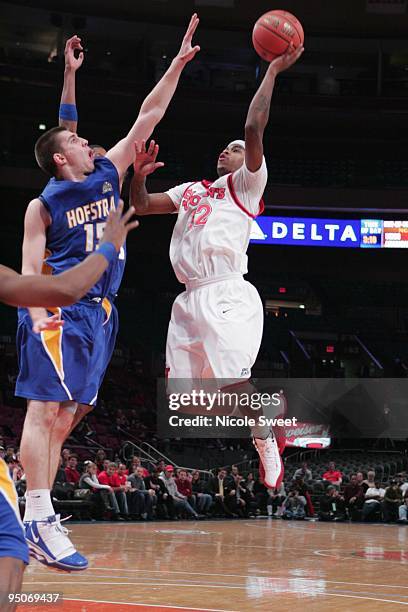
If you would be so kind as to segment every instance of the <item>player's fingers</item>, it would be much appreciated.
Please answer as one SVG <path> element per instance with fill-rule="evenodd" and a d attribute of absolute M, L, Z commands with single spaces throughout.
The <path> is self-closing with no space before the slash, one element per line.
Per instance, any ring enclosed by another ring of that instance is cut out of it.
<path fill-rule="evenodd" d="M 156 159 L 159 151 L 159 146 L 160 145 L 156 144 L 152 153 L 151 154 L 152 160 L 154 163 Z"/>
<path fill-rule="evenodd" d="M 153 154 L 155 147 L 155 141 L 153 140 L 151 140 L 148 149 L 148 154 L 149 156 L 153 155 Z"/>
<path fill-rule="evenodd" d="M 124 207 L 124 202 L 121 198 L 116 209 L 116 216 L 120 219 L 122 216 L 123 211 Z"/>
<path fill-rule="evenodd" d="M 189 23 L 185 37 L 185 40 L 191 40 L 192 36 L 194 32 L 194 28 L 196 21 L 198 18 L 196 13 L 194 13 L 191 18 Z"/>
<path fill-rule="evenodd" d="M 154 170 L 157 170 L 159 168 L 164 167 L 165 164 L 162 162 L 156 162 L 154 166 Z"/>
<path fill-rule="evenodd" d="M 191 38 L 192 38 L 199 24 L 199 19 L 196 15 L 196 17 L 193 24 L 192 25 L 190 34 Z"/>
<path fill-rule="evenodd" d="M 125 226 L 125 228 L 127 231 L 127 232 L 131 231 L 139 226 L 139 221 L 136 220 L 129 223 Z"/>
<path fill-rule="evenodd" d="M 129 219 L 135 214 L 135 208 L 132 206 L 129 207 L 129 208 L 123 216 L 121 220 L 125 225 Z"/>

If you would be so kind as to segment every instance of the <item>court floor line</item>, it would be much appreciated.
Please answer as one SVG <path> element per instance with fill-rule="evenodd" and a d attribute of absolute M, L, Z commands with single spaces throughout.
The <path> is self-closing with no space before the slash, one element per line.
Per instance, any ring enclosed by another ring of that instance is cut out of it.
<path fill-rule="evenodd" d="M 343 597 L 347 598 L 360 599 L 389 603 L 396 603 L 402 605 L 408 605 L 408 602 L 374 597 L 369 597 L 362 595 L 347 593 L 335 593 L 326 591 L 310 593 L 310 589 L 300 589 L 288 592 L 288 594 L 295 595 L 302 594 L 307 597 L 325 596 L 332 597 Z M 246 585 L 216 585 L 208 583 L 190 584 L 192 583 L 156 583 L 158 582 L 148 583 L 143 581 L 131 583 L 137 586 L 141 586 L 150 587 L 148 586 L 164 587 L 169 586 L 183 588 L 203 588 L 204 585 L 207 588 L 215 589 L 246 590 Z M 105 583 L 101 582 L 95 583 L 99 586 L 105 586 L 109 587 L 129 585 L 129 582 L 114 582 L 110 581 Z M 72 582 L 62 581 L 54 581 L 50 582 L 42 582 L 42 584 L 72 584 L 76 585 L 81 584 L 87 584 L 89 587 L 89 582 L 78 581 Z M 124 602 L 111 602 L 114 603 L 126 603 Z"/>
<path fill-rule="evenodd" d="M 185 576 L 191 575 L 215 577 L 234 577 L 248 579 L 254 579 L 281 581 L 287 582 L 288 580 L 309 581 L 323 581 L 328 584 L 348 585 L 374 587 L 389 588 L 408 589 L 408 586 L 391 584 L 367 583 L 363 582 L 339 581 L 329 580 L 323 577 L 319 578 L 315 578 L 304 576 L 292 576 L 288 577 L 270 576 L 251 574 L 245 575 L 218 573 L 196 572 L 176 570 L 158 570 L 136 569 L 110 568 L 102 567 L 95 567 L 87 569 L 87 575 L 91 570 L 106 571 L 111 571 L 130 573 L 138 573 L 181 574 Z M 38 575 L 49 575 L 49 571 L 45 572 L 35 572 L 34 577 Z M 105 577 L 92 574 L 92 578 L 101 577 Z M 126 576 L 119 576 L 119 578 L 126 578 Z M 133 577 L 129 575 L 129 580 Z"/>
<path fill-rule="evenodd" d="M 165 609 L 193 610 L 200 612 L 238 612 L 238 611 L 222 609 L 211 609 L 197 608 L 189 606 L 183 606 L 167 604 L 153 604 L 143 603 L 125 602 L 121 601 L 117 602 L 104 600 L 88 599 L 65 597 L 64 598 L 65 601 L 75 601 L 93 603 L 97 603 L 110 604 L 114 605 L 121 604 L 138 607 L 142 606 L 145 607 L 159 607 Z"/>

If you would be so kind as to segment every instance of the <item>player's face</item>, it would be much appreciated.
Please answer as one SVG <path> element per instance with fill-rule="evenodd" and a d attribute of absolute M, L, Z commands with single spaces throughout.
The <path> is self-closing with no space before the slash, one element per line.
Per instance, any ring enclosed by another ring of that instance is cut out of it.
<path fill-rule="evenodd" d="M 84 174 L 90 174 L 94 169 L 94 161 L 95 155 L 94 151 L 90 148 L 86 139 L 80 137 L 76 134 L 67 130 L 61 133 L 61 154 L 55 154 L 62 156 L 63 165 L 66 165 Z"/>
<path fill-rule="evenodd" d="M 229 173 L 235 172 L 237 170 L 241 167 L 244 161 L 245 155 L 245 149 L 241 146 L 237 144 L 228 147 L 223 150 L 218 158 L 217 169 L 218 176 L 223 176 Z"/>

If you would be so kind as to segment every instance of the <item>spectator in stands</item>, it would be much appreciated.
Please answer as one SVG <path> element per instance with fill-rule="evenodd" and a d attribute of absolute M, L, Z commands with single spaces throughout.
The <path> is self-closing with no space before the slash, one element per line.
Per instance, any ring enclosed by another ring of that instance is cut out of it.
<path fill-rule="evenodd" d="M 216 477 L 212 478 L 209 483 L 209 491 L 212 495 L 215 506 L 214 510 L 216 515 L 226 515 L 231 516 L 231 512 L 226 505 L 225 500 L 226 496 L 233 487 L 233 480 L 227 476 L 227 472 L 224 468 L 220 468 Z"/>
<path fill-rule="evenodd" d="M 340 494 L 338 490 L 333 484 L 327 487 L 326 494 L 322 496 L 320 500 L 320 504 L 319 519 L 323 521 L 338 521 L 345 520 L 346 516 L 345 503 L 344 498 Z"/>
<path fill-rule="evenodd" d="M 312 473 L 308 466 L 307 462 L 303 462 L 301 467 L 294 472 L 293 480 L 295 480 L 298 478 L 302 478 L 305 483 L 312 481 Z"/>
<path fill-rule="evenodd" d="M 231 476 L 234 478 L 239 475 L 239 469 L 237 465 L 232 465 L 231 468 Z"/>
<path fill-rule="evenodd" d="M 99 449 L 96 453 L 95 455 L 95 459 L 94 461 L 97 467 L 97 472 L 105 471 L 106 466 L 104 465 L 104 461 L 107 459 L 105 451 L 103 449 Z"/>
<path fill-rule="evenodd" d="M 75 486 L 68 482 L 64 466 L 63 465 L 63 461 L 62 456 L 60 458 L 59 467 L 57 471 L 52 490 L 52 497 L 60 500 L 64 500 L 72 498 Z"/>
<path fill-rule="evenodd" d="M 61 453 L 62 459 L 62 467 L 65 469 L 67 466 L 69 462 L 69 459 L 71 455 L 71 451 L 69 449 L 65 448 L 63 448 Z"/>
<path fill-rule="evenodd" d="M 368 488 L 375 488 L 375 471 L 373 470 L 369 470 L 367 473 L 367 478 L 364 482 L 364 483 L 366 486 L 366 490 L 367 492 Z"/>
<path fill-rule="evenodd" d="M 254 476 L 252 472 L 249 472 L 246 477 L 246 487 L 249 492 L 252 493 L 254 488 L 255 482 Z"/>
<path fill-rule="evenodd" d="M 117 473 L 117 468 L 116 463 L 110 462 L 107 467 L 106 471 L 99 472 L 98 479 L 101 484 L 109 485 L 114 492 L 120 511 L 121 517 L 127 519 L 129 515 L 126 494 L 127 486 L 121 484 L 121 480 Z"/>
<path fill-rule="evenodd" d="M 0 458 L 4 459 L 5 455 L 5 449 L 3 445 L 0 445 Z"/>
<path fill-rule="evenodd" d="M 293 483 L 292 488 L 298 490 L 300 497 L 305 500 L 305 510 L 306 514 L 310 517 L 314 517 L 314 508 L 310 494 L 308 486 L 300 476 L 298 476 Z"/>
<path fill-rule="evenodd" d="M 399 521 L 404 522 L 404 523 L 408 522 L 408 493 L 406 493 L 403 500 L 403 504 L 399 506 Z"/>
<path fill-rule="evenodd" d="M 402 473 L 400 479 L 400 488 L 403 499 L 408 491 L 408 478 L 406 474 L 407 473 Z"/>
<path fill-rule="evenodd" d="M 166 464 L 164 460 L 160 460 L 157 464 L 157 467 L 159 471 L 159 473 L 164 475 L 165 467 L 166 469 Z"/>
<path fill-rule="evenodd" d="M 369 487 L 366 492 L 362 512 L 362 517 L 364 521 L 372 520 L 376 518 L 381 518 L 381 514 L 382 502 L 384 498 L 385 491 L 380 485 L 380 481 L 375 481 L 373 487 Z"/>
<path fill-rule="evenodd" d="M 361 516 L 361 512 L 364 501 L 365 491 L 362 483 L 362 479 L 358 482 L 357 474 L 351 474 L 350 478 L 350 482 L 345 487 L 344 492 L 344 496 L 345 504 L 349 517 L 353 520 L 359 520 Z M 363 474 L 360 472 L 362 478 Z"/>
<path fill-rule="evenodd" d="M 80 478 L 80 474 L 77 468 L 78 463 L 78 459 L 77 455 L 71 454 L 68 461 L 68 465 L 65 467 L 65 471 L 66 477 L 68 482 L 76 486 L 79 484 Z"/>
<path fill-rule="evenodd" d="M 201 480 L 199 470 L 194 470 L 192 474 L 192 491 L 196 499 L 196 509 L 199 514 L 209 514 L 212 503 L 212 496 L 206 492 L 206 487 L 205 483 Z"/>
<path fill-rule="evenodd" d="M 197 510 L 196 504 L 196 500 L 195 496 L 193 496 L 191 480 L 187 477 L 187 471 L 183 469 L 179 469 L 177 473 L 177 477 L 175 479 L 176 485 L 178 490 L 187 500 L 193 509 Z"/>
<path fill-rule="evenodd" d="M 336 467 L 334 462 L 330 462 L 329 464 L 329 468 L 322 476 L 323 480 L 332 485 L 337 487 L 341 487 L 340 486 L 342 482 L 342 474 L 340 471 L 336 470 Z"/>
<path fill-rule="evenodd" d="M 386 487 L 383 503 L 383 518 L 385 522 L 396 522 L 399 517 L 399 508 L 401 505 L 403 500 L 401 491 L 396 480 L 392 480 L 387 488 Z"/>
<path fill-rule="evenodd" d="M 98 479 L 97 472 L 97 465 L 89 460 L 86 464 L 84 473 L 80 476 L 79 487 L 81 489 L 88 489 L 92 491 L 92 496 L 91 500 L 95 503 L 96 508 L 102 506 L 106 511 L 111 512 L 118 517 L 120 510 L 114 492 L 111 486 L 107 484 L 101 484 Z"/>
<path fill-rule="evenodd" d="M 254 492 L 255 482 L 254 477 L 252 472 L 249 472 L 246 477 L 245 482 L 244 480 L 246 491 L 246 496 L 245 500 L 247 504 L 247 511 L 250 516 L 257 514 L 259 514 L 259 510 L 257 500 Z"/>
<path fill-rule="evenodd" d="M 121 480 L 121 484 L 125 484 L 127 480 L 127 476 L 129 475 L 128 469 L 127 469 L 125 464 L 123 463 L 119 463 L 118 468 L 118 474 Z"/>
<path fill-rule="evenodd" d="M 159 467 L 155 467 L 151 472 L 148 477 L 145 478 L 145 482 L 146 488 L 154 490 L 157 500 L 157 504 L 156 511 L 161 518 L 166 518 L 175 519 L 175 508 L 173 498 L 168 493 L 164 483 L 160 477 L 161 471 Z"/>
<path fill-rule="evenodd" d="M 226 491 L 224 500 L 227 508 L 232 515 L 244 517 L 248 515 L 247 506 L 247 492 L 242 474 L 236 474 L 231 481 L 231 488 Z"/>
<path fill-rule="evenodd" d="M 15 448 L 12 446 L 7 446 L 6 449 L 5 459 L 6 463 L 17 460 L 16 459 Z"/>
<path fill-rule="evenodd" d="M 287 496 L 285 488 L 283 481 L 278 490 L 274 489 L 267 489 L 267 500 L 266 504 L 267 514 L 271 519 L 273 515 L 277 518 L 282 516 L 284 508 L 283 507 L 284 502 Z"/>
<path fill-rule="evenodd" d="M 366 491 L 368 487 L 367 482 L 365 481 L 363 472 L 359 471 L 356 474 L 357 484 L 360 485 L 365 496 Z"/>
<path fill-rule="evenodd" d="M 157 502 L 156 491 L 156 487 L 147 489 L 144 474 L 144 468 L 141 466 L 135 467 L 134 473 L 127 477 L 127 479 L 131 486 L 130 493 L 130 514 L 134 517 L 140 517 L 146 520 L 152 520 L 153 516 L 153 510 Z"/>
<path fill-rule="evenodd" d="M 174 469 L 172 465 L 167 465 L 164 471 L 164 475 L 160 476 L 166 486 L 167 492 L 173 499 L 174 504 L 176 512 L 181 513 L 186 513 L 189 517 L 197 519 L 200 517 L 195 510 L 191 506 L 188 501 L 186 497 L 178 491 L 176 483 L 174 477 Z"/>
<path fill-rule="evenodd" d="M 138 456 L 134 455 L 131 460 L 130 473 L 135 473 L 136 468 L 141 467 L 142 467 L 143 473 L 143 478 L 145 478 L 149 476 L 149 472 L 146 468 L 142 466 L 141 458 Z"/>
<path fill-rule="evenodd" d="M 305 508 L 306 502 L 305 498 L 299 495 L 299 491 L 296 489 L 294 489 L 289 492 L 283 503 L 283 510 L 282 519 L 304 519 L 305 515 Z"/>

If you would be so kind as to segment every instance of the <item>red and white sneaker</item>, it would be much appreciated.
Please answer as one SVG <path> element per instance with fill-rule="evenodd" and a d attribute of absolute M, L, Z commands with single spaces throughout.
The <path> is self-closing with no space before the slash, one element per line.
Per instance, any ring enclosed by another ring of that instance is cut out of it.
<path fill-rule="evenodd" d="M 265 439 L 255 438 L 253 440 L 254 445 L 259 455 L 260 460 L 259 469 L 260 477 L 263 479 L 265 486 L 272 489 L 279 488 L 282 482 L 284 475 L 284 468 L 276 439 L 271 431 L 269 436 Z"/>

